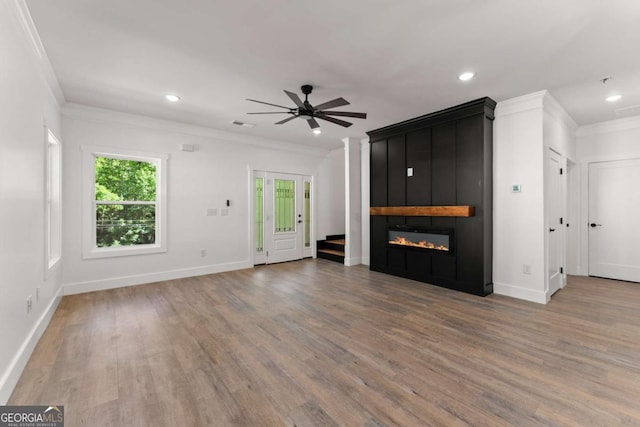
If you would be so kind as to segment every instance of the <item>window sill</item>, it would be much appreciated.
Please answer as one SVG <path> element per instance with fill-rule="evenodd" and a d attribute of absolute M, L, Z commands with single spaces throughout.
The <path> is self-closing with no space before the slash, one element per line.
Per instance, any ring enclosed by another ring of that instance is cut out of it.
<path fill-rule="evenodd" d="M 126 247 L 94 248 L 83 252 L 83 259 L 93 259 L 117 257 L 151 254 L 168 252 L 163 245 L 138 245 L 136 246 Z"/>

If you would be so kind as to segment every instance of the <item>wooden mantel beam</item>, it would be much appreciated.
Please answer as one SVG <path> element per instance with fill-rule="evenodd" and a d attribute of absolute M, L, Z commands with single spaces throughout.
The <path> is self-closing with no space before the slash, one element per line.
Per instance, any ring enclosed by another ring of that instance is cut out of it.
<path fill-rule="evenodd" d="M 475 206 L 461 205 L 459 206 L 396 206 L 374 207 L 370 207 L 370 215 L 375 216 L 427 216 L 450 217 L 470 217 L 475 215 Z"/>

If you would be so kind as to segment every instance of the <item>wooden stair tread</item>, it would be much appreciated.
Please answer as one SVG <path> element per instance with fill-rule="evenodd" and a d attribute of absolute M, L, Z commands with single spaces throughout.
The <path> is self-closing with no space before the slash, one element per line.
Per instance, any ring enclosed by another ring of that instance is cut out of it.
<path fill-rule="evenodd" d="M 336 244 L 341 245 L 345 245 L 345 239 L 337 239 L 335 240 L 326 240 L 326 243 Z"/>
<path fill-rule="evenodd" d="M 318 253 L 319 252 L 327 253 L 339 256 L 343 256 L 346 254 L 342 251 L 341 251 L 330 249 L 318 249 Z"/>

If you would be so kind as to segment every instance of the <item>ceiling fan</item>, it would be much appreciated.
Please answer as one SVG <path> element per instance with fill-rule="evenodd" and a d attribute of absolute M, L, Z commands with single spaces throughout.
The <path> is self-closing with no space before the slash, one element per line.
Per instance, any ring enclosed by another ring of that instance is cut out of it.
<path fill-rule="evenodd" d="M 310 127 L 316 134 L 320 133 L 320 126 L 316 120 L 317 119 L 325 120 L 348 128 L 352 123 L 331 116 L 335 116 L 350 117 L 364 119 L 367 117 L 366 113 L 362 113 L 338 111 L 326 111 L 330 109 L 342 106 L 349 105 L 349 102 L 340 97 L 314 106 L 309 103 L 308 96 L 313 91 L 313 86 L 309 85 L 302 85 L 301 90 L 305 97 L 304 101 L 295 93 L 284 90 L 288 97 L 293 101 L 296 106 L 292 108 L 279 105 L 251 99 L 246 100 L 276 107 L 287 109 L 289 111 L 262 112 L 246 113 L 249 114 L 290 114 L 291 116 L 274 124 L 278 125 L 283 124 L 298 117 L 307 120 Z"/>

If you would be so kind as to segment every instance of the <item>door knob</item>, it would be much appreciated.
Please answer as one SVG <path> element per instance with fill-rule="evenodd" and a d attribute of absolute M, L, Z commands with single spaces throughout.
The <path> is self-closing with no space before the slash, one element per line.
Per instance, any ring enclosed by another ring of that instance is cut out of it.
<path fill-rule="evenodd" d="M 554 232 L 557 230 L 553 228 L 550 228 L 549 230 L 550 232 Z"/>
<path fill-rule="evenodd" d="M 298 220 L 297 223 L 302 223 L 302 220 Z"/>
<path fill-rule="evenodd" d="M 594 228 L 596 227 L 603 226 L 600 224 L 592 223 L 591 222 L 590 227 Z"/>

